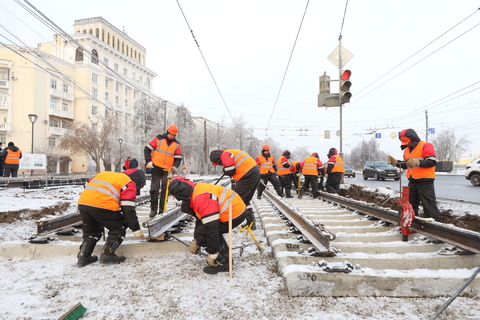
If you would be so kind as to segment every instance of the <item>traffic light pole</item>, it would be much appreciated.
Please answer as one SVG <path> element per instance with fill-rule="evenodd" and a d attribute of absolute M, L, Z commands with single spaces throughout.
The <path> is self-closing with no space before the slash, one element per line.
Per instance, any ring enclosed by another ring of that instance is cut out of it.
<path fill-rule="evenodd" d="M 342 76 L 342 70 L 343 66 L 342 59 L 342 45 L 341 38 L 342 36 L 340 34 L 339 39 L 339 51 L 338 49 L 339 55 L 339 65 L 338 63 L 339 71 L 339 98 L 340 118 L 340 130 L 339 128 L 340 134 L 340 142 L 339 151 L 342 155 L 343 157 L 343 128 L 342 121 L 343 119 L 342 114 L 343 104 L 341 100 L 341 91 L 340 87 L 342 83 L 340 80 Z"/>

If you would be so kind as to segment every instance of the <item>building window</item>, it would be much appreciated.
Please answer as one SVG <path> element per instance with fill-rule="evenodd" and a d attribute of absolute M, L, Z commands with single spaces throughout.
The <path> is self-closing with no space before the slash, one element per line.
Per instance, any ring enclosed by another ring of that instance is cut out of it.
<path fill-rule="evenodd" d="M 52 109 L 56 109 L 57 107 L 57 100 L 52 98 L 50 102 L 50 108 Z"/>
<path fill-rule="evenodd" d="M 96 116 L 98 112 L 98 110 L 97 106 L 92 106 L 92 115 Z"/>
<path fill-rule="evenodd" d="M 68 93 L 68 85 L 67 84 L 63 84 L 63 91 L 64 93 Z"/>
<path fill-rule="evenodd" d="M 9 68 L 4 67 L 0 67 L 0 80 L 3 81 L 8 81 L 9 79 Z"/>
<path fill-rule="evenodd" d="M 128 95 L 128 87 L 125 86 L 125 95 Z"/>
<path fill-rule="evenodd" d="M 109 101 L 109 93 L 107 92 L 105 92 L 105 101 Z"/>
<path fill-rule="evenodd" d="M 55 137 L 49 137 L 48 143 L 49 147 L 55 147 L 56 145 L 56 141 Z"/>
<path fill-rule="evenodd" d="M 105 88 L 109 88 L 109 80 L 107 79 L 105 79 Z"/>
<path fill-rule="evenodd" d="M 62 111 L 68 112 L 69 111 L 69 107 L 67 103 L 63 103 L 62 106 Z"/>
<path fill-rule="evenodd" d="M 98 64 L 98 54 L 97 50 L 93 49 L 92 52 L 91 62 L 95 64 Z"/>
<path fill-rule="evenodd" d="M 129 100 L 125 99 L 125 108 L 128 108 L 128 101 Z"/>
<path fill-rule="evenodd" d="M 97 99 L 98 97 L 98 89 L 94 88 L 92 90 L 92 95 L 94 99 Z"/>
<path fill-rule="evenodd" d="M 132 79 L 135 80 L 136 79 L 136 75 L 135 72 L 132 72 Z"/>
<path fill-rule="evenodd" d="M 83 50 L 81 48 L 77 48 L 76 50 L 75 61 L 83 61 Z"/>
<path fill-rule="evenodd" d="M 119 92 L 119 83 L 117 82 L 115 82 L 115 91 L 118 92 Z"/>
<path fill-rule="evenodd" d="M 115 104 L 118 105 L 119 105 L 119 97 L 117 96 L 115 96 Z"/>
<path fill-rule="evenodd" d="M 149 90 L 150 88 L 150 80 L 148 77 L 146 80 L 146 85 Z"/>
<path fill-rule="evenodd" d="M 57 81 L 52 79 L 50 81 L 50 87 L 53 89 L 57 89 Z"/>
<path fill-rule="evenodd" d="M 116 63 L 114 63 L 114 69 L 117 73 L 119 70 L 119 65 Z"/>
<path fill-rule="evenodd" d="M 92 82 L 97 83 L 98 81 L 98 75 L 94 73 L 92 73 Z"/>
<path fill-rule="evenodd" d="M 128 74 L 128 72 L 126 68 L 124 68 L 123 71 L 124 76 L 127 76 Z"/>
<path fill-rule="evenodd" d="M 141 76 L 139 76 L 139 81 L 142 85 L 143 83 L 143 77 Z"/>
<path fill-rule="evenodd" d="M 106 58 L 104 58 L 104 64 L 108 67 L 109 60 Z"/>

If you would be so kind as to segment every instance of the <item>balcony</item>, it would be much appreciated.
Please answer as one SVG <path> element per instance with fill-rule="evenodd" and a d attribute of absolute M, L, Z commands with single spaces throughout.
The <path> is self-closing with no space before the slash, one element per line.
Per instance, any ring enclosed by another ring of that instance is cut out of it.
<path fill-rule="evenodd" d="M 68 129 L 67 129 L 56 127 L 49 126 L 48 129 L 48 134 L 50 135 L 54 135 L 61 136 L 65 135 Z"/>
<path fill-rule="evenodd" d="M 0 123 L 0 131 L 4 132 L 5 131 L 9 131 L 13 130 L 11 128 L 11 123 Z"/>
<path fill-rule="evenodd" d="M 73 119 L 73 112 L 65 111 L 60 110 L 56 109 L 49 108 L 49 115 L 53 115 L 62 118 Z"/>

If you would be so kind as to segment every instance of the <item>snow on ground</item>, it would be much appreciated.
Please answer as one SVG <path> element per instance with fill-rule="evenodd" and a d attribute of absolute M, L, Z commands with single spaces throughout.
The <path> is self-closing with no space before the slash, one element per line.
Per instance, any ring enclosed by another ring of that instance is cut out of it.
<path fill-rule="evenodd" d="M 261 254 L 254 245 L 246 247 L 241 257 L 238 251 L 234 251 L 234 278 L 229 278 L 227 273 L 212 275 L 203 274 L 202 269 L 205 265 L 204 258 L 189 254 L 187 250 L 159 258 L 146 257 L 129 259 L 120 265 L 103 265 L 96 263 L 83 268 L 75 267 L 76 259 L 61 257 L 37 260 L 4 258 L 0 249 L 0 301 L 1 319 L 57 319 L 79 301 L 88 310 L 82 319 L 157 319 L 161 318 L 184 319 L 328 319 L 334 320 L 347 319 L 429 319 L 445 303 L 453 292 L 446 292 L 446 297 L 432 299 L 355 297 L 338 298 L 328 297 L 290 297 L 271 257 L 271 248 L 267 245 L 262 230 L 256 230 L 256 235 L 266 250 Z M 61 201 L 73 201 L 65 214 L 76 210 L 75 202 L 83 187 L 76 186 L 63 189 L 31 190 L 12 189 L 0 190 L 0 212 L 25 209 L 38 209 L 54 205 Z M 480 319 L 480 296 L 470 298 L 462 297 L 456 299 L 438 319 Z M 10 242 L 26 243 L 29 236 L 36 231 L 34 222 L 29 219 L 12 223 L 0 223 L 0 244 Z M 234 240 L 242 242 L 248 241 L 243 234 L 237 234 Z M 142 192 L 148 192 L 148 185 Z"/>

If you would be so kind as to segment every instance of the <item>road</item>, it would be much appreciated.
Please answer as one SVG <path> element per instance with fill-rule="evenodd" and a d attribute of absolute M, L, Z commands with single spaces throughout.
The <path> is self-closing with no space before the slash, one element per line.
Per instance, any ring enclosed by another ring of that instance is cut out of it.
<path fill-rule="evenodd" d="M 475 187 L 462 175 L 437 175 L 435 181 L 435 186 L 437 198 L 442 199 L 446 199 L 461 200 L 469 202 L 480 203 L 480 187 Z M 372 187 L 389 187 L 395 191 L 400 191 L 400 181 L 403 186 L 407 186 L 408 182 L 404 174 L 399 182 L 392 179 L 388 179 L 384 181 L 376 181 L 372 179 L 364 180 L 363 179 L 362 175 L 357 172 L 355 178 L 344 178 L 345 183 L 363 184 Z"/>

